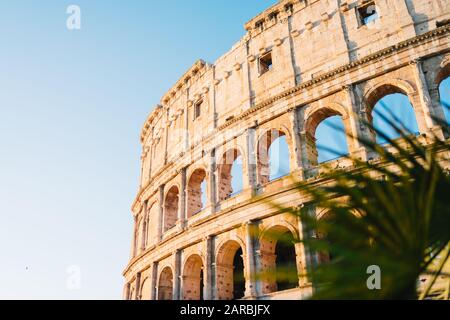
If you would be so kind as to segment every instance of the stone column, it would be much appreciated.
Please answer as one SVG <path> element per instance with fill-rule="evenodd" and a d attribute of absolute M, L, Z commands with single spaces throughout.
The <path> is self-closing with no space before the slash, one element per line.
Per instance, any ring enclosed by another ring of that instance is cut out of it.
<path fill-rule="evenodd" d="M 247 157 L 245 160 L 246 162 L 247 174 L 243 174 L 248 178 L 243 181 L 244 189 L 251 188 L 253 193 L 255 193 L 257 185 L 257 156 L 256 127 L 256 123 L 255 126 L 247 129 L 246 137 L 247 139 L 246 151 Z"/>
<path fill-rule="evenodd" d="M 299 242 L 295 244 L 296 260 L 299 279 L 299 287 L 303 287 L 309 284 L 310 282 L 308 275 L 308 261 L 312 260 L 308 255 L 310 254 L 302 241 L 309 235 L 304 234 L 308 231 L 305 230 L 301 220 L 300 216 L 297 218 L 298 222 Z M 302 210 L 302 206 L 298 206 L 296 210 Z"/>
<path fill-rule="evenodd" d="M 317 160 L 318 156 L 316 147 L 315 138 L 311 136 L 308 132 L 302 131 L 300 134 L 300 142 L 301 150 L 300 148 L 301 159 L 303 167 L 303 175 L 304 179 L 311 178 L 317 174 L 317 167 L 318 165 Z"/>
<path fill-rule="evenodd" d="M 318 262 L 318 252 L 313 252 L 307 247 L 303 246 L 300 250 L 300 255 L 304 250 L 304 257 L 301 262 L 303 264 L 301 267 L 302 271 L 304 269 L 309 270 L 317 266 Z M 299 234 L 301 239 L 310 238 L 317 238 L 316 231 L 307 229 L 302 223 L 300 219 L 298 220 L 299 230 Z M 316 214 L 316 206 L 312 204 L 307 204 L 304 208 L 302 204 L 298 209 L 306 210 L 307 214 L 313 218 Z M 309 276 L 307 276 L 306 279 L 300 280 L 304 283 L 308 283 L 311 281 Z M 296 252 L 298 255 L 297 251 Z"/>
<path fill-rule="evenodd" d="M 250 221 L 245 224 L 246 236 L 246 251 L 244 257 L 245 269 L 246 289 L 245 296 L 248 297 L 255 298 L 258 296 L 256 284 L 256 278 L 257 274 L 255 259 L 255 238 L 258 231 L 257 226 L 254 221 Z"/>
<path fill-rule="evenodd" d="M 157 238 L 159 242 L 162 238 L 163 234 L 164 211 L 164 190 L 165 186 L 163 185 L 159 187 L 159 212 L 158 219 Z"/>
<path fill-rule="evenodd" d="M 151 295 L 150 299 L 153 300 L 157 300 L 157 291 L 158 285 L 157 281 L 158 273 L 158 262 L 153 262 L 152 267 L 151 282 L 151 286 L 152 290 L 151 291 Z"/>
<path fill-rule="evenodd" d="M 148 220 L 147 205 L 148 201 L 144 201 L 142 212 L 142 236 L 141 234 L 142 239 L 139 240 L 141 241 L 140 248 L 141 252 L 145 251 L 147 243 L 147 236 L 148 226 L 147 222 Z"/>
<path fill-rule="evenodd" d="M 440 135 L 439 136 L 443 138 L 442 130 L 438 130 L 441 128 L 436 127 L 435 121 L 432 117 L 434 116 L 432 100 L 430 94 L 420 59 L 412 61 L 411 65 L 413 69 L 414 75 L 415 80 L 418 92 L 418 96 L 422 110 L 421 114 L 416 113 L 417 122 L 421 133 L 425 133 L 430 130 L 433 130 Z"/>
<path fill-rule="evenodd" d="M 135 291 L 136 299 L 134 300 L 141 300 L 141 291 L 140 284 L 141 278 L 141 274 L 140 272 L 136 274 Z"/>
<path fill-rule="evenodd" d="M 213 253 L 214 244 L 213 246 L 214 239 L 211 235 L 205 238 L 205 253 L 206 251 L 205 260 L 205 265 L 203 266 L 204 274 L 203 273 L 204 280 L 204 292 L 203 294 L 204 300 L 213 300 L 213 264 L 214 260 Z"/>
<path fill-rule="evenodd" d="M 255 60 L 252 58 L 250 58 L 250 53 L 249 49 L 250 45 L 249 43 L 250 41 L 250 37 L 248 33 L 245 37 L 245 55 L 247 58 L 243 64 L 242 69 L 242 71 L 246 81 L 244 81 L 245 89 L 245 94 L 246 92 L 245 99 L 246 101 L 244 105 L 244 109 L 249 109 L 251 108 L 253 104 L 252 91 L 251 72 L 251 68 L 250 63 L 251 63 Z"/>
<path fill-rule="evenodd" d="M 288 39 L 291 62 L 290 66 L 292 67 L 292 70 L 291 70 L 293 78 L 293 86 L 297 86 L 299 84 L 300 80 L 300 74 L 297 74 L 298 70 L 295 53 L 295 46 L 293 37 L 292 32 L 293 31 L 292 22 L 293 19 L 291 11 L 285 11 L 284 13 L 285 17 L 283 19 L 287 27 L 287 30 L 286 30 L 289 35 Z"/>
<path fill-rule="evenodd" d="M 344 125 L 346 130 L 350 130 L 346 134 L 349 153 L 364 160 L 368 158 L 364 147 L 362 147 L 358 139 L 364 137 L 363 128 L 362 124 L 361 119 L 358 119 L 358 109 L 359 109 L 357 104 L 353 85 L 348 85 L 343 88 L 346 94 L 346 104 L 348 108 L 349 113 L 348 118 L 343 118 Z"/>
<path fill-rule="evenodd" d="M 182 168 L 179 173 L 180 175 L 181 173 L 181 186 L 179 204 L 179 209 L 178 216 L 179 224 L 181 229 L 184 229 L 186 225 L 186 207 L 187 209 L 186 202 L 187 197 L 186 195 L 186 191 L 187 187 L 186 182 L 186 168 Z"/>
<path fill-rule="evenodd" d="M 302 159 L 302 153 L 301 140 L 299 122 L 299 118 L 298 109 L 294 107 L 289 110 L 290 114 L 291 121 L 293 129 L 292 131 L 293 133 L 293 155 L 290 156 L 294 158 L 293 159 L 291 167 L 293 172 L 297 171 L 299 173 L 297 177 L 301 181 L 304 177 L 302 170 L 303 166 Z"/>
<path fill-rule="evenodd" d="M 181 272 L 181 266 L 182 252 L 181 250 L 177 250 L 174 255 L 175 265 L 175 270 L 173 288 L 173 300 L 180 300 L 182 296 L 182 292 L 181 277 L 182 277 Z"/>
<path fill-rule="evenodd" d="M 184 124 L 185 122 L 184 131 L 184 138 L 183 136 L 184 144 L 184 149 L 185 151 L 189 150 L 189 143 L 190 145 L 189 136 L 189 108 L 191 104 L 190 99 L 190 95 L 189 97 L 190 92 L 189 88 L 187 88 L 184 95 L 186 98 L 186 100 L 184 110 Z"/>
<path fill-rule="evenodd" d="M 271 252 L 259 250 L 257 252 L 257 260 L 259 261 L 260 269 L 263 273 L 262 277 L 260 281 L 261 295 L 276 292 L 278 291 L 277 285 L 276 268 L 276 261 L 277 255 Z"/>
<path fill-rule="evenodd" d="M 216 164 L 215 153 L 215 149 L 213 149 L 210 154 L 209 165 L 209 175 L 208 173 L 209 178 L 208 185 L 209 195 L 207 206 L 210 206 L 210 213 L 212 214 L 216 211 L 217 198 L 216 183 L 217 179 L 216 174 Z"/>

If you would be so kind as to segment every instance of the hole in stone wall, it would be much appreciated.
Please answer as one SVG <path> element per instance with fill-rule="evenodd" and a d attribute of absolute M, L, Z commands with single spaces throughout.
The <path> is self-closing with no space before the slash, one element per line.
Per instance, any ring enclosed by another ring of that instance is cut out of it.
<path fill-rule="evenodd" d="M 194 120 L 195 120 L 200 117 L 202 112 L 203 100 L 201 100 L 195 104 L 194 107 Z"/>
<path fill-rule="evenodd" d="M 272 56 L 272 52 L 269 52 L 260 57 L 259 62 L 259 67 L 260 75 L 264 74 L 273 69 L 273 63 Z"/>
<path fill-rule="evenodd" d="M 360 25 L 366 25 L 378 19 L 379 17 L 376 7 L 374 2 L 372 1 L 362 6 L 357 8 L 357 13 L 359 17 Z"/>

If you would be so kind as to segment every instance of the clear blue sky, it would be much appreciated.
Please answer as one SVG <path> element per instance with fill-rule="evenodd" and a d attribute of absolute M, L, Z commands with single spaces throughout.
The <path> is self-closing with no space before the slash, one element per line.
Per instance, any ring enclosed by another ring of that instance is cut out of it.
<path fill-rule="evenodd" d="M 118 0 L 31 1 L 16 0 L 0 2 L 0 250 L 1 254 L 0 277 L 0 298 L 73 299 L 121 299 L 123 282 L 121 273 L 129 258 L 132 226 L 130 207 L 138 188 L 140 149 L 139 135 L 143 122 L 165 91 L 199 58 L 213 61 L 228 50 L 244 33 L 243 23 L 277 1 L 247 0 L 208 1 L 204 0 L 174 1 Z M 66 8 L 71 4 L 79 5 L 82 12 L 82 30 L 69 32 L 66 27 Z M 68 290 L 66 284 L 68 278 L 67 267 L 77 265 L 81 272 L 81 290 Z"/>
<path fill-rule="evenodd" d="M 199 58 L 212 62 L 228 50 L 244 33 L 243 24 L 259 12 L 273 4 L 277 0 L 237 0 L 217 1 L 197 0 L 157 1 L 139 0 L 123 1 L 113 0 L 35 1 L 15 0 L 0 2 L 0 253 L 0 299 L 121 299 L 123 286 L 122 271 L 128 260 L 133 225 L 130 207 L 138 189 L 141 149 L 138 138 L 143 123 L 153 107 L 168 88 Z M 80 5 L 82 13 L 82 30 L 69 32 L 66 27 L 66 7 L 71 4 Z M 81 289 L 69 290 L 67 269 L 75 265 L 81 272 Z"/>

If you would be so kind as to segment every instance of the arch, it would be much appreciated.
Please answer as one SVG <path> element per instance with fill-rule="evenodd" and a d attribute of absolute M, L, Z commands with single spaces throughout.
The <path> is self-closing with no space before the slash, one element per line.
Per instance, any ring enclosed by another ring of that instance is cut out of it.
<path fill-rule="evenodd" d="M 262 234 L 260 238 L 260 258 L 262 269 L 262 290 L 264 294 L 296 288 L 299 284 L 298 273 L 295 244 L 298 240 L 296 229 L 288 224 L 276 224 L 266 229 Z"/>
<path fill-rule="evenodd" d="M 310 166 L 316 166 L 319 164 L 348 154 L 350 149 L 354 149 L 352 138 L 352 132 L 349 113 L 345 107 L 339 103 L 331 102 L 324 107 L 320 106 L 314 107 L 308 110 L 305 116 L 306 157 Z"/>
<path fill-rule="evenodd" d="M 258 180 L 261 185 L 263 185 L 277 179 L 287 175 L 290 173 L 290 164 L 291 152 L 289 147 L 291 138 L 286 134 L 287 130 L 283 129 L 283 131 L 278 129 L 271 129 L 262 134 L 258 141 L 257 156 L 257 164 Z"/>
<path fill-rule="evenodd" d="M 370 120 L 370 115 L 376 103 L 382 98 L 387 95 L 392 94 L 398 93 L 406 95 L 410 100 L 417 90 L 408 82 L 404 80 L 397 78 L 378 82 L 378 83 L 370 87 L 365 93 L 363 98 L 365 110 Z"/>
<path fill-rule="evenodd" d="M 203 168 L 198 168 L 191 174 L 188 181 L 187 190 L 187 217 L 189 218 L 195 215 L 205 208 L 206 202 L 206 172 Z"/>
<path fill-rule="evenodd" d="M 216 274 L 217 294 L 218 300 L 227 300 L 240 299 L 244 297 L 245 293 L 244 263 L 243 258 L 243 247 L 235 240 L 228 240 L 219 247 L 216 256 Z"/>
<path fill-rule="evenodd" d="M 313 107 L 307 110 L 305 116 L 305 131 L 309 133 L 314 136 L 318 125 L 323 121 L 328 118 L 334 116 L 341 116 L 345 119 L 349 118 L 349 114 L 347 110 L 344 106 L 340 104 L 335 102 L 331 102 L 325 106 L 319 106 Z"/>
<path fill-rule="evenodd" d="M 382 118 L 385 117 L 398 126 L 404 127 L 413 134 L 419 131 L 419 123 L 417 120 L 421 117 L 425 117 L 424 112 L 417 99 L 417 91 L 415 87 L 407 81 L 397 78 L 381 81 L 370 87 L 365 93 L 363 98 L 364 108 L 368 122 L 372 124 L 377 129 L 382 131 L 392 139 L 399 137 L 399 134 Z M 371 132 L 373 139 L 382 144 L 387 141 L 378 136 L 375 132 Z M 388 106 L 396 104 L 396 108 L 389 108 Z M 422 130 L 427 130 L 422 125 Z"/>
<path fill-rule="evenodd" d="M 203 300 L 204 274 L 203 270 L 204 266 L 201 256 L 197 254 L 193 254 L 188 258 L 184 264 L 183 273 L 183 300 Z"/>
<path fill-rule="evenodd" d="M 147 277 L 146 277 L 143 282 L 141 286 L 140 294 L 141 296 L 141 300 L 150 300 L 151 298 L 151 282 L 149 278 Z"/>
<path fill-rule="evenodd" d="M 223 154 L 218 165 L 218 197 L 219 201 L 225 200 L 242 191 L 243 187 L 243 161 L 241 152 L 237 149 L 230 149 Z"/>
<path fill-rule="evenodd" d="M 158 300 L 172 300 L 173 298 L 173 274 L 172 269 L 168 266 L 161 271 L 158 283 Z"/>
<path fill-rule="evenodd" d="M 164 205 L 164 231 L 167 231 L 176 226 L 178 218 L 179 204 L 179 190 L 177 186 L 172 186 L 167 193 L 165 198 Z"/>

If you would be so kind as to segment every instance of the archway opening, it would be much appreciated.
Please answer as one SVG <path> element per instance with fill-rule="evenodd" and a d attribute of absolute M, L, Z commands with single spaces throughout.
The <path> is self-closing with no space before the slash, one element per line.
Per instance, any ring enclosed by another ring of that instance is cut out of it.
<path fill-rule="evenodd" d="M 343 120 L 340 115 L 336 115 L 327 118 L 318 124 L 315 134 L 315 142 L 317 149 L 317 158 L 316 162 L 319 164 L 325 163 L 349 154 L 349 150 L 347 142 L 347 137 Z"/>
<path fill-rule="evenodd" d="M 265 133 L 260 139 L 258 145 L 258 171 L 259 181 L 262 185 L 281 178 L 290 174 L 290 154 L 286 134 L 282 131 L 273 129 Z"/>
<path fill-rule="evenodd" d="M 227 300 L 240 299 L 245 296 L 245 285 L 244 268 L 243 251 L 239 243 L 233 240 L 230 240 L 220 247 L 217 253 L 216 266 L 216 284 L 217 296 L 219 300 Z"/>
<path fill-rule="evenodd" d="M 164 231 L 168 231 L 176 225 L 178 219 L 179 201 L 179 191 L 177 187 L 173 186 L 169 191 L 167 194 L 164 204 Z"/>
<path fill-rule="evenodd" d="M 401 129 L 407 134 L 418 134 L 419 132 L 415 111 L 406 93 L 401 89 L 393 85 L 385 85 L 376 89 L 367 99 L 368 115 L 368 119 L 376 130 L 384 134 L 382 135 L 376 132 L 372 133 L 377 143 L 382 145 L 388 142 L 386 138 L 393 140 L 401 137 L 401 134 L 397 132 L 393 126 L 394 125 Z"/>
<path fill-rule="evenodd" d="M 240 193 L 243 188 L 243 168 L 242 157 L 239 151 L 235 149 L 226 152 L 218 165 L 219 181 L 218 191 L 219 201 L 222 201 Z"/>
<path fill-rule="evenodd" d="M 440 82 L 439 86 L 439 90 L 440 102 L 444 110 L 444 114 L 448 125 L 450 125 L 450 77 L 448 77 L 444 79 L 444 80 Z"/>
<path fill-rule="evenodd" d="M 203 273 L 203 263 L 202 258 L 198 255 L 193 255 L 186 261 L 183 272 L 183 300 L 203 300 L 203 290 L 204 286 Z"/>
<path fill-rule="evenodd" d="M 298 287 L 298 277 L 296 259 L 295 245 L 294 238 L 291 232 L 289 231 L 281 235 L 277 242 L 275 251 L 276 257 L 276 275 L 277 287 L 278 291 L 286 290 Z"/>
<path fill-rule="evenodd" d="M 197 214 L 205 208 L 206 202 L 206 172 L 202 169 L 198 169 L 193 172 L 190 178 L 188 184 L 188 200 L 187 217 L 189 218 Z"/>
<path fill-rule="evenodd" d="M 172 271 L 170 267 L 166 267 L 161 273 L 158 286 L 158 300 L 172 300 L 173 298 L 173 275 Z"/>
<path fill-rule="evenodd" d="M 267 294 L 290 289 L 297 288 L 299 284 L 295 244 L 295 238 L 291 231 L 286 226 L 276 226 L 267 231 L 266 231 L 260 242 L 260 246 L 262 270 L 261 279 L 263 293 Z"/>

